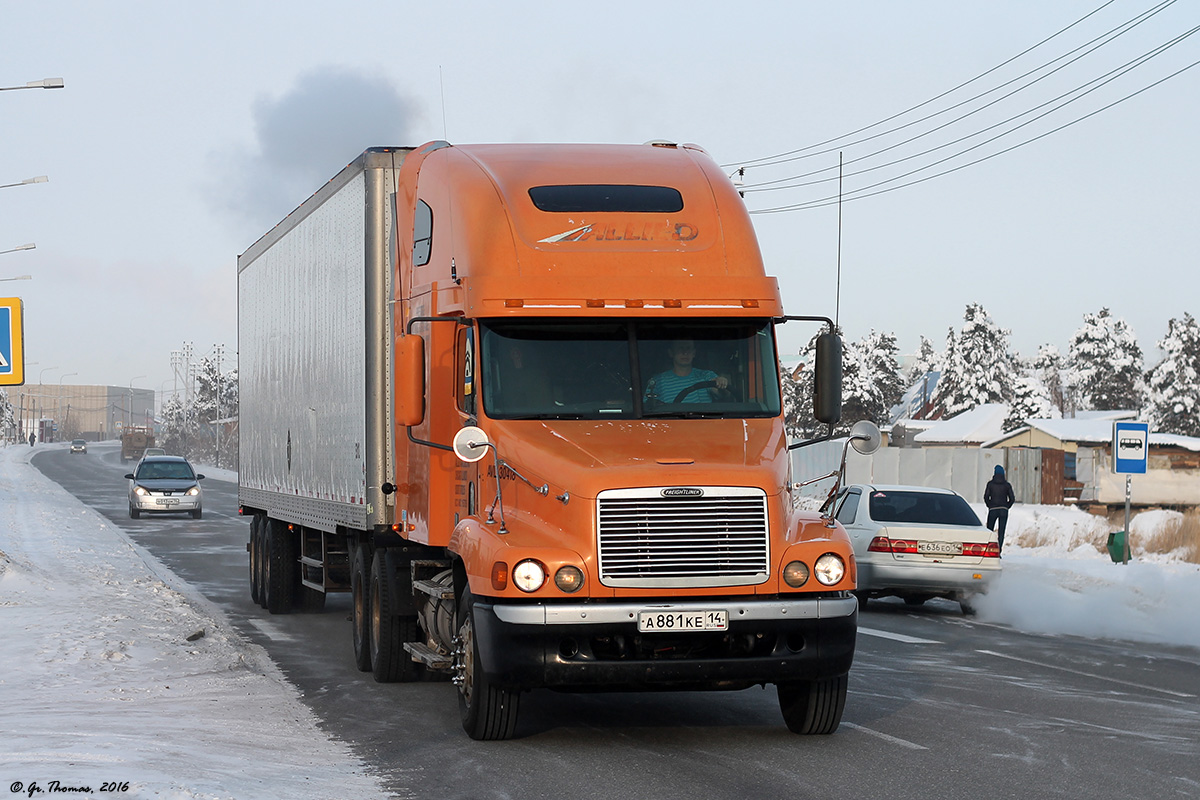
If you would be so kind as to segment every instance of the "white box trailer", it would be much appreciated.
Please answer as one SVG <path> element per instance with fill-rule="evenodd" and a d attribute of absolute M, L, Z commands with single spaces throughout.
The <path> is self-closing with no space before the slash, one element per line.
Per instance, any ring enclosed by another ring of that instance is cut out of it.
<path fill-rule="evenodd" d="M 381 488 L 390 472 L 392 427 L 388 423 L 393 268 L 389 260 L 389 198 L 408 148 L 372 148 L 361 155 L 238 258 L 238 296 L 240 420 L 239 504 L 266 512 L 268 517 L 331 533 L 340 527 L 368 531 L 391 524 L 387 498 Z"/>

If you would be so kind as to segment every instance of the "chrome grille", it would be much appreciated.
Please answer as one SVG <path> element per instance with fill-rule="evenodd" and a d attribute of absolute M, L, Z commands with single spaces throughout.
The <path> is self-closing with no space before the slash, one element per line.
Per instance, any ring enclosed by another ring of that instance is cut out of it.
<path fill-rule="evenodd" d="M 661 487 L 648 489 L 631 489 L 603 491 L 598 498 L 598 529 L 601 584 L 616 587 L 712 587 L 763 583 L 768 578 L 769 536 L 765 491 L 740 487 Z"/>

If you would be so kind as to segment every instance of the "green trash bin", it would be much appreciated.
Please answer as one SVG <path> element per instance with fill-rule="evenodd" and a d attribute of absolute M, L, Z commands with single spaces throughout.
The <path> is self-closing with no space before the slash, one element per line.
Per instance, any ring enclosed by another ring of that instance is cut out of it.
<path fill-rule="evenodd" d="M 1124 530 L 1109 532 L 1106 547 L 1111 559 L 1115 563 L 1123 563 L 1125 559 L 1125 553 L 1126 533 Z"/>

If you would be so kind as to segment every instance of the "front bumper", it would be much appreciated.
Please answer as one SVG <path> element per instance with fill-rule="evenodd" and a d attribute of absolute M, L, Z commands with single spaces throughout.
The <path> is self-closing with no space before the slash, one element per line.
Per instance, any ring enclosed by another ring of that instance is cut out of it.
<path fill-rule="evenodd" d="M 482 669 L 493 684 L 512 689 L 554 688 L 570 690 L 703 689 L 739 689 L 757 684 L 809 680 L 842 675 L 849 671 L 853 658 L 857 623 L 857 601 L 849 595 L 803 599 L 715 598 L 711 600 L 665 603 L 661 601 L 553 604 L 476 603 L 474 621 Z M 675 633 L 638 633 L 636 619 L 640 611 L 700 611 L 724 608 L 728 611 L 728 630 L 720 632 Z"/>
<path fill-rule="evenodd" d="M 159 493 L 152 493 L 145 495 L 131 495 L 130 502 L 132 507 L 144 513 L 175 513 L 192 511 L 201 507 L 201 495 L 191 496 L 174 492 L 170 497 Z"/>

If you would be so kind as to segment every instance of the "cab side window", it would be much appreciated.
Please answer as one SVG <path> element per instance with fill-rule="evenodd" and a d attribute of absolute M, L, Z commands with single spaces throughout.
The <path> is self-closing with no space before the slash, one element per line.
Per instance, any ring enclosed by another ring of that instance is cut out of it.
<path fill-rule="evenodd" d="M 418 200 L 414 220 L 413 246 L 412 261 L 414 267 L 428 265 L 431 255 L 433 215 L 431 207 L 422 200 Z"/>

